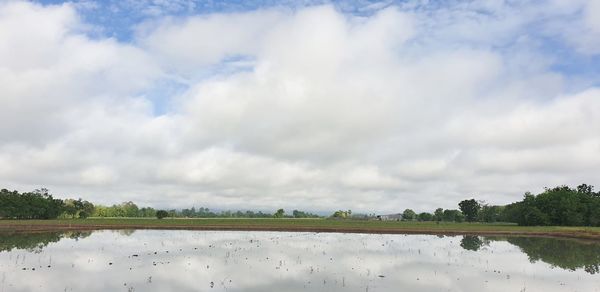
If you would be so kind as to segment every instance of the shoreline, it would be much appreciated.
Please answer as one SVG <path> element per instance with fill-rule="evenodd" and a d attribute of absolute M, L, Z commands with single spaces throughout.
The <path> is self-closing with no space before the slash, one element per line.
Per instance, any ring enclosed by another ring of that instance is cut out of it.
<path fill-rule="evenodd" d="M 292 221 L 288 224 L 257 224 L 251 220 L 245 224 L 178 224 L 169 220 L 164 220 L 159 224 L 132 224 L 122 223 L 128 219 L 115 219 L 115 224 L 92 224 L 93 222 L 68 222 L 53 223 L 51 219 L 47 222 L 20 220 L 0 221 L 0 232 L 29 233 L 63 231 L 116 230 L 186 230 L 209 231 L 245 231 L 290 232 L 341 233 L 382 234 L 413 234 L 454 236 L 465 235 L 498 236 L 523 236 L 546 237 L 579 239 L 596 241 L 600 242 L 600 231 L 583 229 L 579 230 L 550 230 L 532 230 L 527 227 L 510 226 L 510 230 L 503 229 L 506 225 L 478 225 L 479 229 L 473 229 L 467 224 L 444 224 L 437 228 L 428 228 L 428 225 L 410 224 L 402 226 L 404 224 L 368 224 L 372 226 L 352 226 L 353 221 L 343 223 L 335 222 L 328 226 L 314 226 L 310 225 L 300 226 L 294 225 Z M 91 221 L 96 219 L 87 219 Z"/>

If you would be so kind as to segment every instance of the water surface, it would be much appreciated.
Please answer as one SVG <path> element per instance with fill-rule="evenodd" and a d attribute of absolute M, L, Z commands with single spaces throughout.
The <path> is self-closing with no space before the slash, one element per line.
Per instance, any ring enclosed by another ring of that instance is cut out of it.
<path fill-rule="evenodd" d="M 0 233 L 0 292 L 17 291 L 473 291 L 600 291 L 600 244 L 552 238 L 408 235 L 380 235 L 358 234 L 213 231 L 173 231 L 139 230 L 22 234 Z"/>

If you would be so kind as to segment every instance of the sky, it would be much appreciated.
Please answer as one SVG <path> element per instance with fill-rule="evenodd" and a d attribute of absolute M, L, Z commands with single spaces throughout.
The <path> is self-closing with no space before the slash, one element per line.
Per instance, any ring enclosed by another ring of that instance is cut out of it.
<path fill-rule="evenodd" d="M 494 205 L 520 201 L 525 191 L 538 192 L 549 186 L 586 184 L 600 185 L 600 0 L 472 1 L 190 1 L 186 0 L 32 1 L 0 0 L 0 187 L 24 191 L 45 187 L 60 198 L 73 197 L 108 205 L 131 200 L 142 206 L 169 208 L 208 207 L 214 209 L 246 209 L 271 211 L 278 208 L 325 212 L 342 209 L 371 213 L 393 213 L 409 208 L 419 211 L 433 211 L 436 207 L 456 208 L 459 201 L 471 197 Z"/>

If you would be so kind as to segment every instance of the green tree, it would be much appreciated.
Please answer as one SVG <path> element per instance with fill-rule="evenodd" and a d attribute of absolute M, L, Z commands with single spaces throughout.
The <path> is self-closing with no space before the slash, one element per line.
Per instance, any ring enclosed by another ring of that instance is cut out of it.
<path fill-rule="evenodd" d="M 462 214 L 459 210 L 447 209 L 443 211 L 443 221 L 450 222 L 462 222 L 461 218 Z"/>
<path fill-rule="evenodd" d="M 156 216 L 158 219 L 162 219 L 169 216 L 169 213 L 165 210 L 157 210 L 156 212 Z"/>
<path fill-rule="evenodd" d="M 438 222 L 443 220 L 443 214 L 444 210 L 441 208 L 437 208 L 434 213 L 434 220 Z"/>
<path fill-rule="evenodd" d="M 423 212 L 418 215 L 418 220 L 421 221 L 432 221 L 434 217 L 431 213 L 425 212 Z"/>
<path fill-rule="evenodd" d="M 350 210 L 346 211 L 342 210 L 338 210 L 337 212 L 336 210 L 332 216 L 334 218 L 346 218 L 350 216 L 351 212 Z"/>
<path fill-rule="evenodd" d="M 501 219 L 502 214 L 503 206 L 499 206 L 483 204 L 478 214 L 478 221 L 483 222 L 492 223 L 500 221 Z"/>
<path fill-rule="evenodd" d="M 409 209 L 406 209 L 402 214 L 403 221 L 404 220 L 411 221 L 416 219 L 416 214 L 413 210 Z"/>
<path fill-rule="evenodd" d="M 77 201 L 72 199 L 66 199 L 64 202 L 64 211 L 65 213 L 73 218 L 76 216 L 79 210 L 79 205 Z"/>
<path fill-rule="evenodd" d="M 466 221 L 471 222 L 473 222 L 477 220 L 478 213 L 481 207 L 479 203 L 474 199 L 470 199 L 468 200 L 464 200 L 459 203 L 460 210 L 461 210 L 465 217 Z"/>
<path fill-rule="evenodd" d="M 284 209 L 278 209 L 273 215 L 274 218 L 283 218 L 285 216 L 285 212 Z"/>

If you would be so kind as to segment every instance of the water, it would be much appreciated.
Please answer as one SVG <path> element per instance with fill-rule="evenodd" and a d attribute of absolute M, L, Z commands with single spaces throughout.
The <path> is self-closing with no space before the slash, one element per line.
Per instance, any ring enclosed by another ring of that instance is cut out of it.
<path fill-rule="evenodd" d="M 19 291 L 475 291 L 583 291 L 587 292 L 600 291 L 600 244 L 561 239 L 517 237 L 504 238 L 497 237 L 409 235 L 386 235 L 311 233 L 167 231 L 139 230 L 25 234 L 0 233 L 0 292 Z"/>

